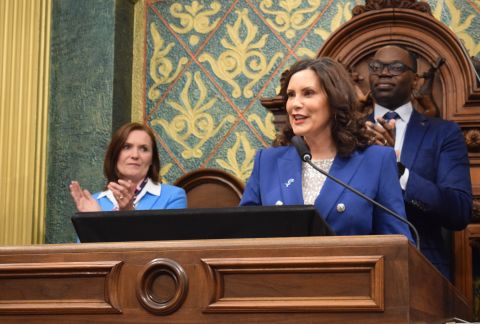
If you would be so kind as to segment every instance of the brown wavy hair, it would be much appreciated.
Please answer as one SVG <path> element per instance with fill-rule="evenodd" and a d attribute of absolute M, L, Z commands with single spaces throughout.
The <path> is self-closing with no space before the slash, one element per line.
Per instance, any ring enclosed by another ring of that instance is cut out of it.
<path fill-rule="evenodd" d="M 320 82 L 320 86 L 326 95 L 331 116 L 331 126 L 332 138 L 336 146 L 337 154 L 341 156 L 349 156 L 356 150 L 362 150 L 368 146 L 368 139 L 365 133 L 365 125 L 366 117 L 359 112 L 361 107 L 355 92 L 353 82 L 344 67 L 339 63 L 327 57 L 323 57 L 315 59 L 305 59 L 297 62 L 282 74 L 280 95 L 284 98 L 284 110 L 287 99 L 287 91 L 288 85 L 293 74 L 303 70 L 309 69 L 315 72 Z M 274 146 L 286 146 L 291 144 L 291 138 L 295 135 L 287 117 L 287 123 L 274 142 Z"/>
<path fill-rule="evenodd" d="M 152 144 L 152 162 L 146 175 L 156 184 L 162 181 L 161 180 L 159 175 L 160 169 L 160 163 L 158 150 L 154 134 L 149 128 L 142 124 L 138 123 L 127 123 L 120 127 L 113 135 L 108 147 L 105 155 L 103 171 L 104 171 L 104 175 L 109 182 L 116 181 L 119 179 L 118 172 L 116 167 L 120 153 L 130 133 L 137 130 L 146 132 L 150 137 Z"/>

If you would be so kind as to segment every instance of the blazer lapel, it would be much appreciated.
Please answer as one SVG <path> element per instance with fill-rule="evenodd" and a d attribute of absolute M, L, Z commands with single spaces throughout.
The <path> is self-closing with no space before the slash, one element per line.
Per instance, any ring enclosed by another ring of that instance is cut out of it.
<path fill-rule="evenodd" d="M 277 160 L 278 168 L 281 172 L 279 172 L 279 177 L 282 197 L 284 205 L 303 205 L 304 203 L 302 189 L 302 162 L 294 147 L 290 146 L 283 156 Z"/>
<path fill-rule="evenodd" d="M 347 189 L 328 178 L 327 178 L 315 202 L 315 205 L 323 218 L 327 219 L 331 210 L 338 200 L 343 191 Z M 363 159 L 363 155 L 360 155 L 356 150 L 351 156 L 345 158 L 337 156 L 334 161 L 329 173 L 331 175 L 348 184 L 359 167 Z"/>
<path fill-rule="evenodd" d="M 416 155 L 423 140 L 425 134 L 429 126 L 429 119 L 414 110 L 407 126 L 403 145 L 400 159 L 403 164 L 409 168 L 413 165 Z"/>

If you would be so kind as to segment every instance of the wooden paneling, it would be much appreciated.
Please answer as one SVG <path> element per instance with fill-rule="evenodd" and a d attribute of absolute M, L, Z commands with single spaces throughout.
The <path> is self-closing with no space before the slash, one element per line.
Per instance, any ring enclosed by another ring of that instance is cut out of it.
<path fill-rule="evenodd" d="M 58 262 L 20 263 L 0 264 L 0 310 L 0 314 L 49 314 L 72 313 L 119 313 L 118 300 L 118 276 L 122 262 L 118 261 L 105 262 L 101 261 L 91 262 Z"/>
<path fill-rule="evenodd" d="M 384 301 L 384 261 L 382 256 L 345 256 L 343 257 L 280 258 L 232 259 L 206 259 L 201 261 L 206 265 L 209 275 L 209 285 L 212 289 L 211 302 L 207 307 L 206 312 L 234 312 L 245 311 L 268 312 L 303 312 L 307 309 L 311 311 L 337 311 L 341 312 L 358 311 L 383 311 Z"/>
<path fill-rule="evenodd" d="M 23 247 L 0 247 L 0 287 L 1 323 L 110 323 L 114 322 L 147 323 L 345 323 L 403 323 L 419 321 L 442 322 L 454 316 L 467 319 L 471 311 L 465 301 L 454 288 L 403 236 L 379 236 L 317 237 L 120 243 L 48 245 Z M 28 308 L 21 308 L 26 300 L 34 303 Z M 28 282 L 19 284 L 25 274 Z M 20 306 L 13 301 L 9 295 L 20 301 Z M 41 297 L 46 306 L 42 307 Z"/>

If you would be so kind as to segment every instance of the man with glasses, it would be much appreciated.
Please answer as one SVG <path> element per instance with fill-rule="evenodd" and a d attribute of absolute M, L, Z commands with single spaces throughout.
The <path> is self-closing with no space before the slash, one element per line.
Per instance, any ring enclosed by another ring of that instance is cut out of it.
<path fill-rule="evenodd" d="M 396 46 L 386 46 L 379 49 L 369 63 L 369 77 L 371 93 L 374 100 L 374 112 L 365 124 L 372 143 L 394 147 L 397 154 L 399 180 L 403 191 L 407 217 L 416 227 L 419 232 L 422 252 L 445 276 L 451 280 L 451 233 L 444 230 L 460 230 L 465 228 L 471 219 L 472 201 L 468 154 L 462 133 L 456 123 L 422 115 L 413 108 L 411 99 L 417 80 L 417 66 L 416 57 L 406 49 Z"/>

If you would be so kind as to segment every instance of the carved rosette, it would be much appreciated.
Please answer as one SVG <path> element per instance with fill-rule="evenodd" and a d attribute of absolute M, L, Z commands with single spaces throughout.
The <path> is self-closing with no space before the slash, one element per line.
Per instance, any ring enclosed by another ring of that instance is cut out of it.
<path fill-rule="evenodd" d="M 352 15 L 357 16 L 366 12 L 371 11 L 384 9 L 389 8 L 396 8 L 417 10 L 421 12 L 426 13 L 432 16 L 430 5 L 426 2 L 421 2 L 414 0 L 367 0 L 365 5 L 358 5 L 352 9 Z"/>
<path fill-rule="evenodd" d="M 480 152 L 480 129 L 476 128 L 472 128 L 465 131 L 464 132 L 465 141 L 469 152 L 475 153 Z"/>
<path fill-rule="evenodd" d="M 184 269 L 176 262 L 169 259 L 159 258 L 153 260 L 146 265 L 142 271 L 138 274 L 136 291 L 137 299 L 143 307 L 152 313 L 158 315 L 167 315 L 172 313 L 178 309 L 183 303 L 187 295 L 188 289 L 188 278 Z M 155 280 L 159 279 L 162 276 L 166 276 L 171 278 L 174 283 L 174 291 L 167 297 L 160 297 L 156 295 L 153 287 Z"/>

